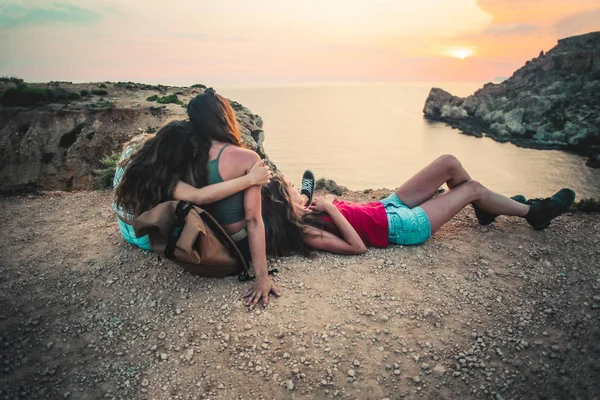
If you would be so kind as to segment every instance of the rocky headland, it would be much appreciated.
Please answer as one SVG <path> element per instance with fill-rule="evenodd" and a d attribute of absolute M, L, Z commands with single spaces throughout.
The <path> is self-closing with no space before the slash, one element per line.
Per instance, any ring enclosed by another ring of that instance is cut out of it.
<path fill-rule="evenodd" d="M 587 34 L 561 39 L 555 47 L 546 53 L 542 51 L 539 56 L 529 61 L 504 82 L 498 84 L 490 83 L 466 98 L 457 97 L 439 88 L 432 88 L 423 111 L 426 118 L 444 122 L 466 134 L 480 137 L 484 135 L 501 142 L 510 142 L 522 147 L 542 149 L 558 149 L 572 151 L 589 157 L 587 166 L 600 168 L 600 31 Z"/>
<path fill-rule="evenodd" d="M 190 99 L 204 91 L 204 85 L 195 85 L 191 87 L 171 87 L 160 85 L 148 85 L 130 82 L 75 84 L 68 82 L 58 82 L 26 84 L 15 78 L 3 78 L 0 83 L 0 191 L 7 192 L 26 188 L 48 190 L 79 190 L 95 188 L 97 180 L 95 171 L 102 168 L 102 159 L 120 151 L 124 142 L 141 133 L 152 133 L 170 120 L 187 118 L 185 106 Z M 265 158 L 263 146 L 264 135 L 262 119 L 241 104 L 231 101 L 238 120 L 244 143 Z"/>

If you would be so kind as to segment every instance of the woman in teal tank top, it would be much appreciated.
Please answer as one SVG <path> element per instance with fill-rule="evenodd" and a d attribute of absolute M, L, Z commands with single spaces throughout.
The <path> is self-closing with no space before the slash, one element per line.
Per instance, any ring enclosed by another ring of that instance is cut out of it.
<path fill-rule="evenodd" d="M 199 187 L 229 181 L 247 173 L 249 169 L 260 157 L 254 152 L 243 147 L 234 111 L 227 100 L 209 88 L 189 102 L 187 111 L 193 129 L 192 140 L 193 157 L 196 162 L 192 171 L 195 180 Z M 251 289 L 246 294 L 246 304 L 251 307 L 262 301 L 263 306 L 268 303 L 270 292 L 278 296 L 279 292 L 268 275 L 266 252 L 265 227 L 262 218 L 260 188 L 252 186 L 241 193 L 235 194 L 207 206 L 210 212 L 230 235 L 247 259 L 251 261 L 256 277 Z"/>
<path fill-rule="evenodd" d="M 268 275 L 264 225 L 262 220 L 260 190 L 256 180 L 252 182 L 247 181 L 252 174 L 253 168 L 266 168 L 255 165 L 261 162 L 260 157 L 253 151 L 243 148 L 234 111 L 228 101 L 208 88 L 204 93 L 191 100 L 188 105 L 189 121 L 177 121 L 168 124 L 160 130 L 154 138 L 148 140 L 138 149 L 125 158 L 120 166 L 119 175 L 115 181 L 115 210 L 125 224 L 121 232 L 126 241 L 147 249 L 147 242 L 142 238 L 134 238 L 126 223 L 130 216 L 136 216 L 167 200 L 180 199 L 199 204 L 210 204 L 206 208 L 213 208 L 218 220 L 250 259 L 255 271 L 256 278 L 246 297 L 246 305 L 253 306 L 260 301 L 266 306 L 270 293 L 280 294 Z"/>

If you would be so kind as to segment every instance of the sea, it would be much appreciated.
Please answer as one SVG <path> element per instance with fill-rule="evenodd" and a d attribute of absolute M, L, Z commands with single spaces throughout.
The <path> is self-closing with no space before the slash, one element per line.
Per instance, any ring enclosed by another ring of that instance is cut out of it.
<path fill-rule="evenodd" d="M 439 87 L 457 96 L 467 96 L 483 86 L 484 82 L 388 82 L 384 83 L 352 83 L 285 85 L 224 86 L 215 88 L 219 93 L 244 105 L 263 118 L 265 135 L 264 148 L 269 157 L 283 174 L 294 183 L 299 183 L 304 170 L 311 169 L 317 177 L 329 178 L 353 190 L 395 188 L 442 154 L 453 154 L 459 159 L 472 177 L 491 189 L 505 195 L 522 194 L 529 198 L 549 196 L 561 188 L 569 187 L 575 190 L 579 198 L 600 196 L 600 170 L 587 167 L 585 157 L 562 151 L 526 149 L 507 143 L 499 143 L 489 138 L 477 138 L 463 134 L 441 122 L 433 122 L 424 118 L 422 111 L 430 88 Z"/>

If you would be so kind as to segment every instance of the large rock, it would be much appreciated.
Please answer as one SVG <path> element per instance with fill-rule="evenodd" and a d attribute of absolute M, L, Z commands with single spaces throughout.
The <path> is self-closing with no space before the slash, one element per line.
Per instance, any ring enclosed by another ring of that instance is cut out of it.
<path fill-rule="evenodd" d="M 489 83 L 465 99 L 455 96 L 438 88 L 432 88 L 423 111 L 427 118 L 445 122 L 467 134 L 480 137 L 484 134 L 502 142 L 509 141 L 519 146 L 546 149 L 561 149 L 573 151 L 590 157 L 588 165 L 596 167 L 598 163 L 600 143 L 600 31 L 559 40 L 558 45 L 547 53 L 529 61 L 510 78 L 499 84 Z"/>
<path fill-rule="evenodd" d="M 122 149 L 122 144 L 141 132 L 153 132 L 170 120 L 187 118 L 185 108 L 178 104 L 163 105 L 145 100 L 152 95 L 176 94 L 185 104 L 203 89 L 187 88 L 151 87 L 147 85 L 105 83 L 108 94 L 101 99 L 97 96 L 86 96 L 82 99 L 64 104 L 51 104 L 30 108 L 0 108 L 0 191 L 10 191 L 28 187 L 49 190 L 73 190 L 94 188 L 96 182 L 94 170 L 101 168 L 101 159 Z M 236 113 L 244 144 L 266 158 L 263 146 L 264 137 L 262 119 L 240 104 L 232 100 L 232 105 Z M 76 93 L 97 88 L 96 84 L 80 84 L 60 83 L 61 87 Z M 30 86 L 44 87 L 50 84 L 39 84 Z"/>

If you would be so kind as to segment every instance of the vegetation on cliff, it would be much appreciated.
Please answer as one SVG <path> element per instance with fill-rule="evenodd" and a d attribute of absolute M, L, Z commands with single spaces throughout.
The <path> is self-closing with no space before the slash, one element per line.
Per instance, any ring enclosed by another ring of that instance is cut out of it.
<path fill-rule="evenodd" d="M 7 88 L 0 96 L 0 105 L 6 107 L 27 107 L 54 102 L 63 102 L 80 99 L 80 94 L 65 89 L 59 88 L 54 89 L 35 87 L 31 87 L 24 83 L 20 83 L 13 87 Z"/>
<path fill-rule="evenodd" d="M 148 97 L 146 100 L 151 102 L 155 101 L 160 104 L 177 104 L 182 106 L 185 104 L 178 98 L 177 94 L 171 94 L 173 95 L 161 96 L 153 95 Z"/>

